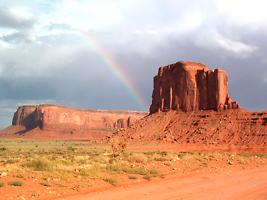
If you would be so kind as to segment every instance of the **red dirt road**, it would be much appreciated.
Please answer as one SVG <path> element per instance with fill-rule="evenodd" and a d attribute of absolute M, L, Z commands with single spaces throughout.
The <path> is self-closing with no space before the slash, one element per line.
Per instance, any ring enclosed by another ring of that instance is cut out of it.
<path fill-rule="evenodd" d="M 182 177 L 176 177 L 143 183 L 134 185 L 117 187 L 108 190 L 62 198 L 56 200 L 125 200 L 168 200 L 205 200 L 209 199 L 218 200 L 239 200 L 243 199 L 250 200 L 267 200 L 267 166 L 259 168 L 240 171 L 234 171 L 227 173 L 225 172 L 221 174 L 199 174 Z"/>

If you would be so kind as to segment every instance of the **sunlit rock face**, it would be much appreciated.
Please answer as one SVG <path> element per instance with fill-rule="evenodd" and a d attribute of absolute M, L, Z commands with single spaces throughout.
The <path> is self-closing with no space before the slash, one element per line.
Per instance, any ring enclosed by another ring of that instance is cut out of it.
<path fill-rule="evenodd" d="M 51 105 L 31 105 L 27 106 L 20 106 L 14 114 L 12 125 L 16 125 L 25 126 L 28 130 L 37 127 L 43 130 L 65 131 L 94 130 L 113 130 L 123 128 L 127 128 L 137 120 L 145 116 L 147 114 L 142 112 L 118 111 L 92 110 L 77 109 L 64 107 L 65 106 Z"/>
<path fill-rule="evenodd" d="M 208 110 L 212 110 L 235 109 L 239 107 L 237 102 L 231 100 L 228 93 L 228 77 L 225 71 L 218 69 L 210 70 L 204 65 L 199 63 L 182 61 L 159 68 L 158 74 L 154 78 L 154 85 L 152 97 L 152 103 L 150 107 L 150 114 L 161 111 L 175 110 L 188 112 L 189 111 Z"/>

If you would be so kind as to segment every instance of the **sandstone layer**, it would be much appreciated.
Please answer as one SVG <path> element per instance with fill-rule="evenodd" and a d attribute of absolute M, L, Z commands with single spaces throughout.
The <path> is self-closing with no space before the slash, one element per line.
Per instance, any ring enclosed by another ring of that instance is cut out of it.
<path fill-rule="evenodd" d="M 228 77 L 225 71 L 219 69 L 209 70 L 205 65 L 193 62 L 185 62 L 181 61 L 170 65 L 159 68 L 158 74 L 154 78 L 154 87 L 152 97 L 152 103 L 150 107 L 150 114 L 161 111 L 175 110 L 180 111 L 185 111 L 212 110 L 235 109 L 239 107 L 237 102 L 231 100 L 228 91 Z"/>
<path fill-rule="evenodd" d="M 32 105 L 28 106 L 20 106 L 14 114 L 12 125 L 15 126 L 24 126 L 28 130 L 36 128 L 40 128 L 41 130 L 70 132 L 92 130 L 101 130 L 103 131 L 108 130 L 112 131 L 113 130 L 130 127 L 133 123 L 146 115 L 146 113 L 138 112 L 132 112 L 96 110 L 91 110 L 68 108 L 63 106 L 53 105 Z"/>

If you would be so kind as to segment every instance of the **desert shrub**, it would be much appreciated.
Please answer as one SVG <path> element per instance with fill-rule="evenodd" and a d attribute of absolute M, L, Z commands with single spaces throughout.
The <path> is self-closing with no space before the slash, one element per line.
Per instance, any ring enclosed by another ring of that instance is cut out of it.
<path fill-rule="evenodd" d="M 4 187 L 5 183 L 4 182 L 0 182 L 0 187 Z"/>
<path fill-rule="evenodd" d="M 79 176 L 80 175 L 85 177 L 89 177 L 93 178 L 96 177 L 101 170 L 99 166 L 98 165 L 94 165 L 89 168 L 84 168 L 78 169 Z"/>
<path fill-rule="evenodd" d="M 114 162 L 112 163 L 107 165 L 106 168 L 107 171 L 116 172 L 121 172 L 122 170 L 122 166 L 116 162 Z"/>
<path fill-rule="evenodd" d="M 68 148 L 67 146 L 67 151 L 71 152 L 75 152 L 76 150 L 77 149 L 71 146 L 69 146 Z"/>
<path fill-rule="evenodd" d="M 50 171 L 52 168 L 52 164 L 50 162 L 43 160 L 34 160 L 30 161 L 27 163 L 26 164 L 27 167 L 33 169 L 35 171 Z"/>
<path fill-rule="evenodd" d="M 146 169 L 143 167 L 133 167 L 135 168 L 129 167 L 123 167 L 123 172 L 131 174 L 135 174 L 146 175 L 148 173 L 147 169 Z"/>
<path fill-rule="evenodd" d="M 128 157 L 128 161 L 131 162 L 143 163 L 143 164 L 147 162 L 148 160 L 147 156 L 143 154 L 139 153 L 135 153 L 133 154 Z"/>
<path fill-rule="evenodd" d="M 143 177 L 143 178 L 149 181 L 151 180 L 151 176 L 150 175 L 146 175 L 144 176 Z"/>
<path fill-rule="evenodd" d="M 113 178 L 114 177 L 111 177 L 107 178 L 103 178 L 103 182 L 104 181 L 114 186 L 116 186 L 118 183 L 117 179 Z"/>
<path fill-rule="evenodd" d="M 128 176 L 129 179 L 134 180 L 138 179 L 138 177 L 134 176 Z"/>
<path fill-rule="evenodd" d="M 24 175 L 22 174 L 16 174 L 15 177 L 18 178 L 24 178 Z"/>
<path fill-rule="evenodd" d="M 8 149 L 4 147 L 0 147 L 0 153 L 2 151 L 6 151 Z"/>
<path fill-rule="evenodd" d="M 153 176 L 155 176 L 159 175 L 159 171 L 156 169 L 152 169 L 148 170 L 148 173 Z"/>
<path fill-rule="evenodd" d="M 51 185 L 46 181 L 42 182 L 39 184 L 42 185 L 46 187 L 51 187 Z"/>
<path fill-rule="evenodd" d="M 22 182 L 18 181 L 12 181 L 14 182 L 10 182 L 9 185 L 16 186 L 17 187 L 18 186 L 22 186 L 23 185 Z"/>
<path fill-rule="evenodd" d="M 118 139 L 114 139 L 112 140 L 111 141 L 112 157 L 115 158 L 116 158 L 120 156 L 125 152 L 127 144 L 125 143 L 127 142 Z"/>
<path fill-rule="evenodd" d="M 254 157 L 267 158 L 267 154 L 260 154 L 246 153 L 240 153 L 242 154 L 238 154 L 242 157 L 249 158 Z"/>

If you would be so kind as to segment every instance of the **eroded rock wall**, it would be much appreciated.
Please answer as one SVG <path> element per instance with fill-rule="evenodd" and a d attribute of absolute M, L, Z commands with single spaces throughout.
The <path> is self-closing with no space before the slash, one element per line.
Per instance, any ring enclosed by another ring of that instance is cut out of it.
<path fill-rule="evenodd" d="M 17 111 L 14 114 L 12 122 L 12 125 L 17 125 L 24 126 L 28 129 L 35 127 L 36 113 L 35 114 L 36 106 L 32 105 L 28 105 L 26 106 L 22 106 L 18 107 Z"/>
<path fill-rule="evenodd" d="M 177 62 L 177 63 L 162 67 L 159 68 L 158 75 L 154 77 L 154 87 L 152 97 L 152 103 L 150 107 L 150 114 L 161 111 L 176 110 L 188 112 L 188 111 L 209 110 L 213 110 L 234 109 L 239 107 L 237 102 L 232 101 L 228 93 L 228 77 L 225 71 L 218 69 L 210 70 L 203 64 L 191 62 Z"/>
<path fill-rule="evenodd" d="M 41 128 L 42 130 L 67 131 L 73 131 L 96 130 L 110 130 L 124 128 L 128 127 L 137 120 L 145 116 L 147 113 L 137 112 L 126 112 L 112 111 L 90 110 L 74 109 L 56 105 L 39 105 L 35 106 L 22 106 L 18 108 L 14 115 L 12 124 L 25 126 L 27 129 L 31 129 L 37 127 Z"/>

